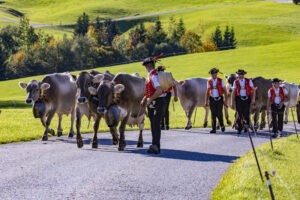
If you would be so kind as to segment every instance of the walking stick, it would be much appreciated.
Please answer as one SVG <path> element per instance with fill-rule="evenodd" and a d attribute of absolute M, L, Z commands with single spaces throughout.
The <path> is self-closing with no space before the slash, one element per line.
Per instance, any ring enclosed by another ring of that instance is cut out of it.
<path fill-rule="evenodd" d="M 298 140 L 299 138 L 297 130 L 295 121 L 293 112 L 293 108 L 291 108 L 293 120 L 295 129 L 297 136 Z"/>
<path fill-rule="evenodd" d="M 270 142 L 272 150 L 273 150 L 272 136 L 272 134 L 270 128 L 270 116 L 268 113 L 267 117 L 268 123 L 268 127 L 270 135 Z M 267 112 L 268 112 L 268 111 L 267 110 Z"/>
<path fill-rule="evenodd" d="M 264 181 L 261 170 L 257 157 L 256 153 L 252 139 L 251 135 L 249 131 L 249 126 L 247 123 L 246 127 L 247 131 L 251 144 L 253 151 L 256 161 L 257 165 L 260 175 L 262 182 L 264 182 Z"/>
<path fill-rule="evenodd" d="M 265 175 L 267 180 L 267 182 L 269 189 L 271 197 L 272 200 L 276 200 L 275 199 L 273 192 L 271 183 L 269 177 L 269 175 L 268 171 L 265 171 Z"/>

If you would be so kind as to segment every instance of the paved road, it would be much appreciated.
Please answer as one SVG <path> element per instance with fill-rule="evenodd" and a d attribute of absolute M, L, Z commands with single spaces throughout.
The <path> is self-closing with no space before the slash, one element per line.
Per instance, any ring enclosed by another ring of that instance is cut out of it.
<path fill-rule="evenodd" d="M 175 10 L 160 12 L 147 14 L 139 15 L 132 16 L 119 18 L 113 19 L 113 21 L 121 21 L 134 19 L 153 16 L 164 14 L 180 12 L 187 11 L 204 9 L 221 7 L 232 6 L 244 4 L 249 4 L 267 1 L 271 1 L 269 0 L 259 0 L 261 1 L 246 2 L 230 4 L 219 5 L 205 6 L 191 8 Z M 45 24 L 29 23 L 34 27 L 51 27 L 65 25 L 74 25 L 77 23 L 73 22 L 75 23 L 56 24 Z M 4 18 L 0 18 L 0 20 L 5 21 L 17 23 L 19 23 L 19 20 L 15 20 Z M 278 0 L 280 1 L 286 1 L 284 0 Z M 277 0 L 273 0 L 276 1 L 278 1 Z M 56 29 L 59 30 L 61 29 Z M 64 31 L 67 32 L 69 31 Z M 102 22 L 104 22 L 103 20 Z"/>
<path fill-rule="evenodd" d="M 162 153 L 158 155 L 150 155 L 145 152 L 151 141 L 150 131 L 145 131 L 144 138 L 145 143 L 144 148 L 140 149 L 135 148 L 138 136 L 137 131 L 127 132 L 127 147 L 125 152 L 118 152 L 116 146 L 112 145 L 110 134 L 106 133 L 98 135 L 100 144 L 98 149 L 91 149 L 90 143 L 92 134 L 83 134 L 85 145 L 82 149 L 77 149 L 74 139 L 69 139 L 65 136 L 60 138 L 52 137 L 46 142 L 37 141 L 0 145 L 0 199 L 79 199 L 209 199 L 209 195 L 229 166 L 237 159 L 251 149 L 247 135 L 243 134 L 238 138 L 235 132 L 227 133 L 208 134 L 208 129 L 192 129 L 191 131 L 177 130 L 163 131 L 162 138 Z M 269 141 L 267 133 L 259 133 L 254 139 L 256 146 Z M 289 131 L 294 131 L 290 125 Z"/>

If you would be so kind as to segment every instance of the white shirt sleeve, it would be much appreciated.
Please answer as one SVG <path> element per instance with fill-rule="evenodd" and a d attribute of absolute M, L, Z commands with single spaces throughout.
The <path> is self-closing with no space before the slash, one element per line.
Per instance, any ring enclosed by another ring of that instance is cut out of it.
<path fill-rule="evenodd" d="M 156 88 L 160 86 L 158 78 L 158 75 L 153 75 L 155 76 L 152 76 L 153 87 Z"/>
<path fill-rule="evenodd" d="M 286 95 L 288 94 L 288 90 L 285 88 L 283 88 L 285 96 Z"/>
<path fill-rule="evenodd" d="M 271 98 L 271 94 L 269 89 L 268 94 L 268 98 Z"/>
<path fill-rule="evenodd" d="M 250 83 L 249 81 L 250 87 L 254 87 L 252 80 L 250 78 Z"/>
<path fill-rule="evenodd" d="M 209 81 L 207 81 L 207 89 L 210 89 Z"/>
<path fill-rule="evenodd" d="M 234 80 L 233 88 L 236 89 L 237 87 L 236 86 L 236 82 Z"/>
<path fill-rule="evenodd" d="M 222 80 L 222 88 L 226 87 L 224 80 Z"/>

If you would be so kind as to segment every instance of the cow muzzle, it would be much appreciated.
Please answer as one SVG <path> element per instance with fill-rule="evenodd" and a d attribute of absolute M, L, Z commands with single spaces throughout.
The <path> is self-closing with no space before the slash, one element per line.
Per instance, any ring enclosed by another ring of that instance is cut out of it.
<path fill-rule="evenodd" d="M 88 99 L 85 97 L 79 97 L 78 99 L 78 103 L 81 104 L 83 104 L 88 103 Z"/>
<path fill-rule="evenodd" d="M 233 89 L 231 87 L 229 90 L 229 93 L 232 93 Z"/>
<path fill-rule="evenodd" d="M 27 98 L 26 100 L 26 104 L 33 104 L 33 99 L 31 98 Z"/>
<path fill-rule="evenodd" d="M 97 108 L 97 112 L 100 114 L 106 113 L 107 111 L 107 109 L 106 108 L 102 106 L 98 106 Z"/>

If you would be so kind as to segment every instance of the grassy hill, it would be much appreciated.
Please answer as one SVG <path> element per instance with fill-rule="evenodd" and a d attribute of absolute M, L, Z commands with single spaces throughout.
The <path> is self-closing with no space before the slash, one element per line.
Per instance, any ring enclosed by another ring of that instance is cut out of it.
<path fill-rule="evenodd" d="M 0 17 L 6 16 L 4 17 L 14 18 L 14 15 L 7 16 L 7 9 L 13 9 L 23 14 L 33 22 L 38 23 L 53 23 L 57 24 L 62 23 L 68 23 L 75 22 L 78 16 L 84 12 L 88 13 L 93 20 L 97 16 L 104 18 L 115 18 L 131 16 L 139 14 L 145 14 L 157 12 L 173 10 L 196 7 L 211 5 L 229 4 L 243 2 L 248 2 L 252 0 L 192 0 L 188 1 L 184 0 L 166 0 L 162 1 L 158 0 L 113 0 L 115 1 L 107 0 L 84 0 L 86 1 L 78 0 L 63 0 L 65 1 L 57 0 L 4 0 L 2 4 L 0 4 Z"/>

